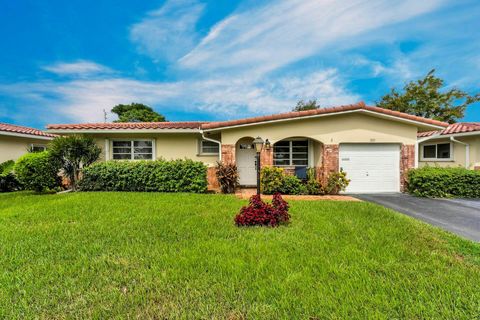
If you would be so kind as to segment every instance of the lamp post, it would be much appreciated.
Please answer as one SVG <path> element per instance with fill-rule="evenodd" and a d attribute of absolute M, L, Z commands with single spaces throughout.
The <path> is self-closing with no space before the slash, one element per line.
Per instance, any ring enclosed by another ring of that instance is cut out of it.
<path fill-rule="evenodd" d="M 262 138 L 260 137 L 258 137 L 252 141 L 255 147 L 256 153 L 256 159 L 257 179 L 257 195 L 260 195 L 260 172 L 261 168 L 260 159 L 260 154 L 263 147 L 264 142 Z"/>

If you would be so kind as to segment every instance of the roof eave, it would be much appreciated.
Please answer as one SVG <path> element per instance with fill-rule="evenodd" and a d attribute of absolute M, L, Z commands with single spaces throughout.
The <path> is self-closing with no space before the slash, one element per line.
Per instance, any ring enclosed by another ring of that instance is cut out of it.
<path fill-rule="evenodd" d="M 312 118 L 332 116 L 360 112 L 368 113 L 382 118 L 391 119 L 397 121 L 411 124 L 415 124 L 419 127 L 429 129 L 429 130 L 434 129 L 445 129 L 445 126 L 436 125 L 420 121 L 398 117 L 399 116 L 390 115 L 364 109 L 355 109 L 353 110 L 349 110 L 331 113 L 319 114 L 304 116 L 281 119 L 273 120 L 268 120 L 250 123 L 240 124 L 236 125 L 224 126 L 213 128 L 206 128 L 202 130 L 206 132 L 217 131 L 241 127 L 260 125 L 270 123 L 299 120 Z"/>
<path fill-rule="evenodd" d="M 6 131 L 0 131 L 0 135 L 9 136 L 26 138 L 42 140 L 53 140 L 55 137 L 44 136 L 40 135 L 31 134 L 21 133 Z"/>
<path fill-rule="evenodd" d="M 200 133 L 200 128 L 190 129 L 176 129 L 172 128 L 168 129 L 137 129 L 131 128 L 129 129 L 47 129 L 47 132 L 51 133 L 60 134 L 67 134 L 84 133 L 95 134 L 116 133 Z"/>
<path fill-rule="evenodd" d="M 474 131 L 470 132 L 465 132 L 457 133 L 441 134 L 436 137 L 454 137 L 471 136 L 480 135 L 480 131 Z"/>
<path fill-rule="evenodd" d="M 361 111 L 371 113 L 383 118 L 388 118 L 393 119 L 397 121 L 402 122 L 413 124 L 417 124 L 417 127 L 425 128 L 430 130 L 433 129 L 440 129 L 442 130 L 446 128 L 446 124 L 445 126 L 441 125 L 436 125 L 434 124 L 421 121 L 399 117 L 398 116 L 385 114 L 369 110 L 362 109 L 358 110 Z"/>

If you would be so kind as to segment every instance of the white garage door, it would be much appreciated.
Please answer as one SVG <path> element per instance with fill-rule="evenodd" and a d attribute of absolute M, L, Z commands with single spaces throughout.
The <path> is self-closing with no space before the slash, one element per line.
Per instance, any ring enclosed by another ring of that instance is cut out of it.
<path fill-rule="evenodd" d="M 400 146 L 395 144 L 341 144 L 339 154 L 340 167 L 347 173 L 347 178 L 351 180 L 346 192 L 355 193 L 400 192 Z"/>

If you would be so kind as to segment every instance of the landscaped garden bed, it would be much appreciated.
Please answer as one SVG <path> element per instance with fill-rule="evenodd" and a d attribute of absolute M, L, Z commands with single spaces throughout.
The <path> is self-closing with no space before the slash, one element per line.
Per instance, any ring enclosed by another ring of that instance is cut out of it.
<path fill-rule="evenodd" d="M 423 319 L 427 318 L 474 319 L 479 317 L 480 303 L 480 246 L 382 207 L 367 202 L 289 201 L 290 223 L 277 228 L 263 227 L 240 228 L 234 225 L 233 217 L 247 201 L 224 195 L 139 193 L 131 192 L 95 192 L 54 195 L 38 195 L 21 192 L 0 195 L 0 318 L 126 318 L 257 319 L 392 318 Z"/>

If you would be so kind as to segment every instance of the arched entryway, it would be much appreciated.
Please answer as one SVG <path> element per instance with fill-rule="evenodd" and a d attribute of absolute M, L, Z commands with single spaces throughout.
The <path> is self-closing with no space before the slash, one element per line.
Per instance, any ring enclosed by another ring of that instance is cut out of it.
<path fill-rule="evenodd" d="M 253 143 L 254 137 L 245 137 L 237 141 L 236 146 L 236 153 L 235 157 L 239 176 L 239 184 L 242 186 L 256 186 L 256 152 Z"/>

